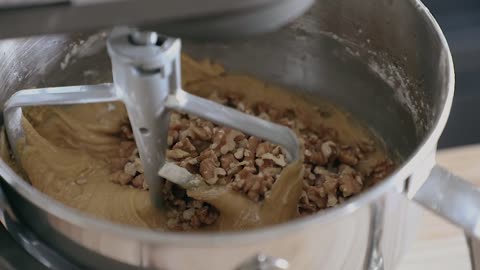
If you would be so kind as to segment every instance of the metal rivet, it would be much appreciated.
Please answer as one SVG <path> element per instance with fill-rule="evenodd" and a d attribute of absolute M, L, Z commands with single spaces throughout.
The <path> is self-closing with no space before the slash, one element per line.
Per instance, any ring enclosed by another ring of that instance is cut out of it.
<path fill-rule="evenodd" d="M 147 31 L 143 32 L 137 31 L 135 32 L 130 34 L 128 38 L 131 44 L 141 46 L 148 46 L 157 45 L 158 40 L 159 42 L 159 37 L 157 33 L 155 32 Z M 161 37 L 160 40 L 164 40 Z"/>
<path fill-rule="evenodd" d="M 164 75 L 164 69 L 162 68 L 151 68 L 137 67 L 134 69 L 137 73 L 138 74 L 144 76 L 156 75 L 159 74 L 163 77 Z"/>
<path fill-rule="evenodd" d="M 285 270 L 289 269 L 290 265 L 289 265 L 288 261 L 282 258 L 267 256 L 263 254 L 259 254 L 251 258 L 245 262 L 240 266 L 235 269 L 238 270 Z"/>

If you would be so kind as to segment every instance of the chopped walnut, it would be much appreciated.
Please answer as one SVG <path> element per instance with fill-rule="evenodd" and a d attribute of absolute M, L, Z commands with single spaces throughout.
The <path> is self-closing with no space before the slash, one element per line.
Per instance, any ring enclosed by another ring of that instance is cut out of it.
<path fill-rule="evenodd" d="M 167 158 L 175 160 L 180 160 L 191 156 L 191 154 L 181 149 L 175 149 L 171 150 L 167 150 L 167 155 L 166 153 Z"/>
<path fill-rule="evenodd" d="M 235 176 L 235 179 L 232 185 L 233 189 L 245 193 L 247 197 L 254 201 L 259 201 L 271 187 L 273 184 L 273 178 L 270 176 L 262 175 L 258 174 L 254 174 L 255 169 L 250 168 L 246 167 Z"/>
<path fill-rule="evenodd" d="M 226 176 L 226 174 L 227 174 L 225 169 L 219 167 L 220 165 L 216 157 L 211 157 L 201 161 L 199 173 L 203 178 L 205 182 L 211 185 L 216 184 L 220 177 Z"/>
<path fill-rule="evenodd" d="M 214 170 L 218 165 L 218 161 L 214 161 L 216 160 L 212 157 L 211 158 L 207 158 L 201 161 L 200 166 L 199 172 L 201 176 L 205 179 L 207 179 L 215 177 Z"/>
<path fill-rule="evenodd" d="M 304 193 L 302 195 L 300 199 L 300 207 L 304 210 L 308 210 L 308 212 L 313 212 L 326 207 L 327 205 L 327 195 L 323 187 L 310 186 L 306 186 L 304 189 Z"/>
<path fill-rule="evenodd" d="M 327 205 L 327 207 L 331 207 L 336 205 L 338 202 L 337 196 L 336 196 L 332 194 L 328 194 Z"/>
<path fill-rule="evenodd" d="M 132 186 L 136 188 L 144 189 L 145 185 L 144 187 L 144 175 L 142 174 L 141 174 L 137 175 L 137 176 L 133 178 L 132 182 Z"/>
<path fill-rule="evenodd" d="M 219 214 L 218 213 L 214 208 L 206 206 L 205 206 L 198 209 L 195 209 L 195 212 L 191 219 L 191 225 L 195 227 L 198 227 L 202 225 L 210 225 L 214 223 L 217 219 Z"/>
<path fill-rule="evenodd" d="M 373 140 L 362 140 L 359 144 L 358 142 L 358 146 L 363 153 L 370 153 L 375 151 L 375 144 Z"/>
<path fill-rule="evenodd" d="M 373 140 L 364 139 L 355 144 L 349 144 L 339 141 L 338 130 L 314 122 L 310 119 L 305 119 L 293 108 L 273 108 L 267 102 L 245 103 L 240 96 L 225 96 L 214 93 L 211 99 L 249 114 L 287 126 L 297 131 L 300 140 L 304 145 L 304 163 L 303 190 L 297 206 L 301 215 L 307 215 L 326 208 L 335 206 L 354 196 L 385 177 L 394 170 L 394 164 L 389 158 L 372 165 L 366 161 L 377 149 Z M 174 112 L 171 114 L 167 140 L 168 146 L 166 156 L 168 160 L 184 168 L 209 185 L 228 185 L 234 190 L 243 194 L 251 200 L 258 202 L 264 199 L 287 164 L 285 152 L 281 147 L 272 143 L 230 128 L 222 127 L 192 115 Z M 167 225 L 171 230 L 190 230 L 213 224 L 219 217 L 218 211 L 212 206 L 204 202 L 188 197 L 186 191 L 172 182 L 166 181 L 162 188 L 162 194 L 170 208 Z M 143 169 L 133 139 L 133 132 L 129 125 L 121 126 L 119 157 L 110 160 L 112 173 L 111 180 L 121 185 L 129 185 L 135 188 L 147 190 L 148 186 L 144 178 Z"/>
<path fill-rule="evenodd" d="M 226 133 L 225 139 L 225 143 L 220 147 L 220 153 L 224 155 L 236 149 L 236 143 L 235 139 L 237 136 L 241 136 L 244 135 L 239 132 L 232 130 L 228 130 Z"/>
<path fill-rule="evenodd" d="M 342 147 L 339 153 L 339 159 L 342 163 L 347 164 L 351 166 L 356 166 L 359 160 L 355 154 L 355 152 L 353 148 L 351 147 Z"/>
<path fill-rule="evenodd" d="M 352 168 L 347 165 L 341 165 L 344 166 L 340 168 L 340 172 L 339 183 L 340 186 L 339 189 L 342 193 L 344 197 L 349 197 L 355 194 L 356 194 L 360 193 L 363 187 L 363 182 L 360 175 L 358 175 L 356 171 Z"/>
<path fill-rule="evenodd" d="M 232 153 L 227 153 L 229 154 L 223 155 L 220 159 L 221 166 L 224 170 L 228 171 L 233 168 L 236 167 L 239 162 Z"/>
<path fill-rule="evenodd" d="M 213 207 L 206 205 L 202 205 L 202 203 L 198 201 L 193 202 L 199 202 L 201 206 L 197 208 L 192 202 L 188 206 L 184 206 L 185 209 L 180 211 L 176 210 L 170 211 L 167 216 L 168 218 L 167 223 L 167 227 L 172 230 L 189 230 L 207 225 L 213 224 L 217 219 L 219 214 Z"/>
<path fill-rule="evenodd" d="M 336 154 L 337 151 L 335 143 L 331 141 L 327 141 L 321 144 L 321 150 L 323 157 L 327 160 L 329 160 L 332 155 Z"/>
<path fill-rule="evenodd" d="M 226 138 L 225 140 L 226 134 L 226 130 L 222 128 L 216 127 L 213 130 L 213 141 L 211 145 L 210 146 L 211 149 L 216 151 L 217 150 L 221 148 L 226 142 Z"/>
<path fill-rule="evenodd" d="M 212 138 L 213 132 L 211 128 L 207 126 L 201 127 L 195 126 L 191 128 L 195 139 L 204 140 L 204 141 L 208 140 Z"/>
<path fill-rule="evenodd" d="M 233 155 L 237 160 L 242 160 L 244 156 L 244 150 L 246 150 L 242 147 L 240 148 L 238 148 Z"/>
<path fill-rule="evenodd" d="M 259 144 L 258 145 L 256 149 L 255 154 L 256 157 L 260 157 L 265 154 L 271 152 L 272 148 L 271 144 L 268 142 L 263 142 Z"/>
<path fill-rule="evenodd" d="M 136 175 L 137 171 L 135 167 L 135 164 L 130 162 L 128 163 L 126 163 L 124 167 L 124 172 L 129 175 L 134 176 Z"/>
<path fill-rule="evenodd" d="M 307 149 L 305 151 L 305 160 L 307 160 L 307 162 L 312 162 L 310 163 L 321 165 L 325 165 L 328 161 L 321 151 L 318 151 Z"/>
<path fill-rule="evenodd" d="M 115 183 L 117 183 L 121 185 L 126 185 L 130 183 L 133 178 L 133 176 L 122 171 L 118 171 L 116 172 L 110 176 L 110 180 Z"/>
<path fill-rule="evenodd" d="M 261 155 L 261 158 L 264 160 L 271 160 L 277 165 L 281 167 L 285 167 L 287 164 L 285 160 L 285 157 L 281 154 L 280 154 L 277 156 L 275 156 L 271 153 L 265 153 Z"/>
<path fill-rule="evenodd" d="M 382 161 L 375 165 L 372 172 L 370 176 L 372 183 L 370 184 L 374 184 L 380 180 L 384 178 L 392 172 L 393 172 L 394 168 L 394 164 L 391 160 L 387 159 Z"/>
<path fill-rule="evenodd" d="M 131 125 L 124 125 L 120 127 L 121 133 L 121 137 L 128 140 L 133 140 L 134 136 L 133 137 L 133 132 L 130 126 Z"/>
<path fill-rule="evenodd" d="M 198 167 L 199 161 L 198 157 L 194 157 L 192 158 L 188 158 L 181 161 L 179 163 L 180 166 L 186 169 L 190 172 L 192 173 L 196 172 Z"/>
<path fill-rule="evenodd" d="M 188 137 L 185 137 L 179 141 L 173 146 L 172 150 L 178 149 L 182 150 L 192 155 L 196 155 L 196 151 L 197 151 L 194 145 L 193 145 Z"/>

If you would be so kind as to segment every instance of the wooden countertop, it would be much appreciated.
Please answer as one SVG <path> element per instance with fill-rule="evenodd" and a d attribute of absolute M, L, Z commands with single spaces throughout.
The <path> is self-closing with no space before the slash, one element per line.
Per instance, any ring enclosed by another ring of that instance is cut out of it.
<path fill-rule="evenodd" d="M 468 251 L 465 239 L 461 230 L 438 217 L 430 213 L 425 211 L 423 217 L 417 239 L 396 270 L 471 270 Z M 437 157 L 438 163 L 447 168 L 456 174 L 480 186 L 480 166 L 478 165 L 480 161 L 480 145 L 469 146 L 440 151 Z"/>

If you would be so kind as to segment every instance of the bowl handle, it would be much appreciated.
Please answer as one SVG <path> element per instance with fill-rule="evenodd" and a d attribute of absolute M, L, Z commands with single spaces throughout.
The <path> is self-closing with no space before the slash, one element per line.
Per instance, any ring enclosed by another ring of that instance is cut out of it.
<path fill-rule="evenodd" d="M 437 165 L 432 169 L 428 178 L 413 197 L 413 200 L 428 209 L 443 217 L 454 224 L 462 228 L 466 235 L 469 247 L 472 266 L 472 270 L 480 270 L 480 189 L 472 184 L 459 177 L 454 175 L 444 168 Z"/>
<path fill-rule="evenodd" d="M 290 269 L 289 262 L 284 259 L 275 257 L 267 256 L 263 254 L 258 254 L 248 259 L 246 262 L 242 263 L 239 267 L 235 268 L 235 270 L 260 270 L 258 269 L 265 270 L 285 270 Z"/>
<path fill-rule="evenodd" d="M 471 262 L 472 270 L 480 270 L 480 241 L 477 239 L 468 235 L 466 235 L 468 247 L 469 249 Z"/>

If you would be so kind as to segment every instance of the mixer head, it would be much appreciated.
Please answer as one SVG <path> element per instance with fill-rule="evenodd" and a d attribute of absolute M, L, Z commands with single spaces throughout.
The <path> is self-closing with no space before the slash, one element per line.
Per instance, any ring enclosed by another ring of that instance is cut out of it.
<path fill-rule="evenodd" d="M 295 133 L 287 127 L 272 123 L 205 99 L 192 95 L 181 89 L 180 55 L 181 43 L 179 39 L 165 37 L 154 32 L 143 32 L 129 28 L 117 28 L 111 34 L 107 42 L 108 51 L 112 62 L 113 84 L 87 85 L 25 90 L 16 92 L 5 104 L 4 113 L 4 121 L 10 145 L 18 163 L 22 166 L 16 143 L 25 136 L 22 124 L 22 107 L 48 105 L 59 105 L 122 101 L 126 107 L 150 192 L 153 203 L 159 207 L 162 203 L 160 192 L 164 178 L 185 187 L 191 185 L 196 179 L 186 170 L 166 160 L 167 140 L 170 114 L 172 110 L 195 115 L 209 121 L 244 132 L 280 145 L 287 154 L 287 161 L 292 162 L 300 158 L 300 147 Z"/>
<path fill-rule="evenodd" d="M 43 34 L 90 30 L 114 26 L 125 25 L 146 26 L 162 33 L 177 37 L 214 38 L 237 37 L 255 33 L 260 33 L 273 30 L 300 16 L 307 8 L 311 6 L 314 0 L 244 0 L 240 1 L 230 0 L 177 0 L 173 1 L 169 0 L 0 0 L 0 39 L 12 37 Z"/>

